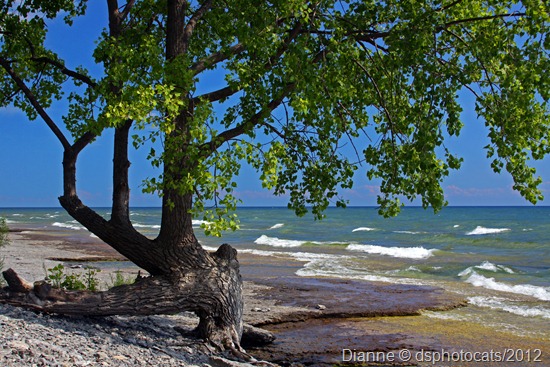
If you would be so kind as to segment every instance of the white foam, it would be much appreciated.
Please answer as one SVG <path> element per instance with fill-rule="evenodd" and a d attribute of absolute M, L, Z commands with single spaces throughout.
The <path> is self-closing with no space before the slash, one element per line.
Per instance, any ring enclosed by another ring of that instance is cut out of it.
<path fill-rule="evenodd" d="M 496 297 L 485 297 L 477 296 L 475 297 L 469 297 L 468 300 L 469 303 L 479 307 L 488 307 L 488 308 L 501 310 L 518 315 L 526 317 L 541 317 L 545 318 L 550 319 L 550 310 L 542 307 L 530 307 L 519 305 L 510 304 L 508 300 Z"/>
<path fill-rule="evenodd" d="M 377 230 L 375 228 L 365 227 L 358 227 L 360 228 L 356 228 L 352 230 L 352 232 L 365 231 L 373 231 Z"/>
<path fill-rule="evenodd" d="M 200 225 L 204 224 L 206 225 L 211 224 L 211 222 L 202 220 L 192 220 L 192 225 L 195 226 L 202 226 Z"/>
<path fill-rule="evenodd" d="M 514 274 L 515 272 L 511 269 L 505 266 L 501 265 L 494 264 L 488 261 L 485 261 L 479 265 L 467 268 L 458 274 L 458 276 L 462 277 L 463 276 L 469 275 L 475 272 L 474 268 L 495 272 L 502 272 L 502 271 L 510 274 Z"/>
<path fill-rule="evenodd" d="M 366 269 L 359 270 L 351 269 L 337 262 L 318 259 L 305 264 L 303 268 L 297 271 L 295 275 L 307 277 L 315 277 L 326 276 L 334 278 L 347 279 L 352 279 L 390 283 L 401 284 L 414 284 L 416 285 L 421 284 L 418 280 L 414 279 L 401 278 L 397 277 L 396 278 L 366 273 Z"/>
<path fill-rule="evenodd" d="M 155 229 L 159 229 L 162 227 L 159 225 L 147 225 L 138 223 L 134 223 L 133 226 L 139 228 L 148 228 Z"/>
<path fill-rule="evenodd" d="M 275 251 L 269 251 L 253 249 L 240 249 L 239 253 L 247 253 L 260 256 L 290 257 L 300 261 L 306 262 L 303 267 L 296 272 L 296 275 L 307 277 L 321 277 L 325 276 L 344 279 L 355 279 L 371 281 L 377 281 L 404 284 L 421 284 L 417 279 L 396 278 L 377 275 L 367 273 L 365 266 L 360 269 L 354 269 L 344 263 L 354 258 L 346 255 L 335 255 L 319 253 L 299 252 Z"/>
<path fill-rule="evenodd" d="M 19 222 L 13 220 L 7 219 L 5 219 L 5 223 L 8 224 L 14 224 Z"/>
<path fill-rule="evenodd" d="M 393 231 L 393 233 L 404 234 L 420 234 L 424 232 L 413 231 L 401 230 L 399 231 Z"/>
<path fill-rule="evenodd" d="M 260 245 L 266 245 L 276 247 L 298 247 L 302 246 L 305 242 L 306 241 L 288 240 L 284 239 L 280 239 L 276 237 L 269 237 L 265 235 L 262 235 L 257 239 L 253 242 Z"/>
<path fill-rule="evenodd" d="M 270 230 L 272 229 L 276 229 L 280 228 L 284 226 L 284 223 L 278 223 L 269 228 Z"/>
<path fill-rule="evenodd" d="M 217 251 L 218 249 L 218 248 L 210 246 L 202 245 L 200 246 L 202 246 L 204 250 L 209 251 Z"/>
<path fill-rule="evenodd" d="M 247 253 L 258 256 L 276 256 L 281 254 L 283 253 L 273 251 L 269 251 L 253 249 L 239 249 L 238 252 L 241 253 Z"/>
<path fill-rule="evenodd" d="M 286 254 L 300 261 L 323 260 L 337 260 L 349 258 L 348 256 L 344 255 L 334 255 L 319 253 L 298 252 L 296 253 L 287 252 Z"/>
<path fill-rule="evenodd" d="M 495 272 L 503 271 L 510 274 L 514 274 L 513 270 L 505 266 L 501 265 L 496 265 L 488 261 L 484 261 L 483 263 L 475 267 L 479 269 L 487 270 Z"/>
<path fill-rule="evenodd" d="M 475 286 L 498 291 L 520 294 L 529 296 L 546 301 L 550 301 L 550 289 L 544 287 L 525 284 L 512 285 L 498 282 L 493 278 L 488 278 L 481 275 L 474 271 L 471 271 L 471 275 L 465 281 Z"/>
<path fill-rule="evenodd" d="M 373 245 L 366 245 L 350 244 L 346 249 L 350 251 L 354 251 L 390 256 L 399 258 L 420 259 L 425 259 L 430 257 L 433 255 L 434 249 L 429 250 L 422 247 L 412 247 L 408 248 L 400 247 L 385 247 Z"/>
<path fill-rule="evenodd" d="M 478 226 L 473 230 L 471 231 L 466 233 L 466 235 L 477 235 L 496 234 L 506 232 L 511 230 L 508 228 L 488 228 L 480 226 Z"/>
<path fill-rule="evenodd" d="M 457 224 L 453 226 L 453 228 L 457 228 L 461 226 Z"/>
<path fill-rule="evenodd" d="M 85 227 L 73 224 L 65 223 L 55 222 L 51 225 L 57 227 L 70 229 L 75 230 L 84 230 L 85 228 Z"/>

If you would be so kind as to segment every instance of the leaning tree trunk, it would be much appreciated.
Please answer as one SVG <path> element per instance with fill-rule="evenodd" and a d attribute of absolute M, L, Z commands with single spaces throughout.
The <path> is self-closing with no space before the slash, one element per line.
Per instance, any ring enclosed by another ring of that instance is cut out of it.
<path fill-rule="evenodd" d="M 78 155 L 96 136 L 88 131 L 71 145 L 64 137 L 61 141 L 64 149 L 63 164 L 63 194 L 59 199 L 62 206 L 71 216 L 106 243 L 151 275 L 133 284 L 118 287 L 102 292 L 72 292 L 55 289 L 42 281 L 29 286 L 11 270 L 3 272 L 9 286 L 0 291 L 0 302 L 7 303 L 49 313 L 88 315 L 134 315 L 173 314 L 185 311 L 195 312 L 200 320 L 197 329 L 200 336 L 222 349 L 228 349 L 241 354 L 240 341 L 243 327 L 242 322 L 243 306 L 242 283 L 235 249 L 223 244 L 215 253 L 206 252 L 200 245 L 194 235 L 190 211 L 192 207 L 192 194 L 183 193 L 169 185 L 163 192 L 162 222 L 159 236 L 153 240 L 142 235 L 132 226 L 129 215 L 128 154 L 128 136 L 133 122 L 129 120 L 116 128 L 114 139 L 113 180 L 113 201 L 111 218 L 107 220 L 82 203 L 77 195 L 76 182 L 76 164 Z M 187 157 L 185 148 L 193 142 L 189 130 L 193 117 L 193 107 L 190 96 L 181 93 L 182 98 L 188 98 L 184 108 L 174 120 L 175 130 L 166 136 L 166 149 L 175 149 L 170 152 L 171 161 L 164 163 L 164 179 L 175 183 L 186 178 L 185 172 L 192 172 L 193 161 Z M 186 54 L 194 27 L 202 15 L 212 6 L 212 2 L 205 2 L 186 25 L 185 21 L 189 3 L 182 0 L 169 0 L 167 4 L 166 63 L 176 62 Z M 109 27 L 111 39 L 116 40 L 123 32 L 122 22 L 127 13 L 119 11 L 116 1 L 109 1 Z M 112 84 L 109 89 L 114 99 L 123 86 Z M 105 65 L 118 65 L 123 61 L 115 58 Z M 176 75 L 171 82 L 178 82 L 181 78 Z M 186 86 L 182 84 L 177 90 L 185 90 Z M 47 126 L 55 125 L 52 120 Z M 63 135 L 55 129 L 56 135 Z"/>
<path fill-rule="evenodd" d="M 55 289 L 41 281 L 29 286 L 12 271 L 5 272 L 4 276 L 8 282 L 8 287 L 0 291 L 0 301 L 6 303 L 48 313 L 107 316 L 124 314 L 131 315 L 173 314 L 185 311 L 193 311 L 199 316 L 198 335 L 221 350 L 230 350 L 238 357 L 247 357 L 240 345 L 243 327 L 242 321 L 243 307 L 242 284 L 236 250 L 228 245 L 222 245 L 214 254 L 205 251 L 194 236 L 190 211 L 192 204 L 192 195 L 183 195 L 173 190 L 165 190 L 163 198 L 162 221 L 160 234 L 154 241 L 137 232 L 128 219 L 127 210 L 127 171 L 119 169 L 113 176 L 118 188 L 113 196 L 114 208 L 111 219 L 107 220 L 82 203 L 76 193 L 76 160 L 80 150 L 74 146 L 65 151 L 63 163 L 64 171 L 64 195 L 59 198 L 61 204 L 70 215 L 105 242 L 151 275 L 133 284 L 114 288 L 104 292 L 66 291 Z M 115 151 L 123 150 L 120 145 L 127 145 L 128 128 L 124 126 L 118 129 L 115 135 Z M 126 154 L 116 154 L 114 167 L 128 166 Z"/>
<path fill-rule="evenodd" d="M 20 278 L 10 269 L 4 272 L 4 276 L 8 282 L 8 286 L 0 292 L 0 301 L 38 311 L 68 315 L 86 315 L 93 316 L 175 314 L 185 310 L 194 312 L 201 318 L 196 329 L 198 336 L 222 350 L 231 350 L 241 357 L 243 351 L 240 347 L 243 326 L 242 321 L 243 300 L 242 293 L 242 283 L 235 249 L 225 243 L 214 254 L 207 254 L 210 264 L 201 264 L 178 274 L 168 274 L 141 278 L 133 284 L 116 287 L 104 292 L 66 291 L 54 288 L 43 280 L 30 285 Z"/>

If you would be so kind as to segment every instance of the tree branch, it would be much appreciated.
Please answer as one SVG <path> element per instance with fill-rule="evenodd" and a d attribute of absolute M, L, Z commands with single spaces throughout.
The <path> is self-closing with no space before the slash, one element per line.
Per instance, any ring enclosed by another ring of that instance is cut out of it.
<path fill-rule="evenodd" d="M 244 44 L 239 43 L 231 47 L 230 47 L 228 52 L 218 52 L 214 53 L 207 57 L 197 62 L 191 66 L 190 70 L 194 71 L 196 75 L 203 71 L 209 67 L 218 63 L 226 60 L 230 57 L 239 54 L 245 50 Z"/>
<path fill-rule="evenodd" d="M 270 70 L 278 59 L 286 52 L 290 44 L 300 33 L 302 27 L 301 23 L 297 23 L 283 43 L 278 49 L 274 55 L 270 57 L 264 66 L 264 70 Z M 229 97 L 242 89 L 240 88 L 234 88 L 229 86 L 213 92 L 207 93 L 193 99 L 195 103 L 199 103 L 201 99 L 205 99 L 211 102 L 217 101 L 221 99 Z M 234 46 L 236 48 L 234 53 L 232 55 L 235 55 L 245 50 L 244 45 L 239 44 Z M 218 62 L 222 61 L 229 57 L 230 55 L 223 59 L 221 57 L 227 55 L 220 54 Z M 209 65 L 207 64 L 203 66 L 203 70 Z M 207 59 L 211 58 L 219 53 L 210 56 Z M 196 63 L 192 68 L 195 67 Z"/>
<path fill-rule="evenodd" d="M 123 21 L 125 20 L 135 3 L 135 0 L 129 0 L 124 7 L 124 9 L 120 15 L 120 20 Z"/>
<path fill-rule="evenodd" d="M 185 46 L 186 50 L 188 48 L 189 42 L 198 22 L 207 12 L 212 6 L 213 2 L 212 0 L 208 0 L 195 12 L 188 22 L 184 29 L 183 35 L 182 42 Z"/>
<path fill-rule="evenodd" d="M 218 149 L 222 145 L 226 142 L 243 134 L 248 130 L 252 128 L 262 121 L 268 113 L 270 113 L 279 106 L 280 106 L 286 96 L 295 88 L 295 84 L 291 83 L 286 86 L 278 98 L 274 99 L 261 110 L 242 123 L 231 129 L 229 129 L 219 134 L 209 142 L 202 145 L 201 150 L 206 153 L 205 156 L 208 156 Z"/>
<path fill-rule="evenodd" d="M 240 91 L 242 89 L 240 88 L 236 88 L 228 86 L 213 92 L 206 93 L 198 97 L 193 98 L 193 102 L 194 104 L 198 104 L 201 100 L 206 100 L 210 102 L 215 102 L 225 98 L 227 98 Z"/>
<path fill-rule="evenodd" d="M 64 74 L 70 77 L 80 81 L 88 85 L 94 89 L 97 85 L 92 79 L 85 75 L 69 69 L 62 63 L 56 60 L 51 59 L 47 57 L 41 56 L 43 57 L 32 57 L 31 60 L 35 62 L 40 62 L 44 63 L 49 64 L 57 68 Z"/>
<path fill-rule="evenodd" d="M 488 20 L 504 18 L 511 17 L 518 17 L 525 16 L 528 14 L 524 13 L 507 13 L 503 14 L 498 14 L 479 17 L 475 17 L 471 18 L 457 20 L 447 23 L 442 26 L 438 28 L 438 30 L 442 30 L 452 26 L 465 23 L 469 23 L 484 20 Z"/>
<path fill-rule="evenodd" d="M 71 145 L 63 133 L 56 124 L 47 113 L 37 99 L 33 92 L 29 89 L 25 83 L 16 73 L 11 66 L 10 62 L 2 57 L 0 57 L 0 64 L 6 71 L 19 88 L 25 95 L 28 100 L 36 111 L 42 118 L 50 129 L 58 139 L 64 148 L 65 150 L 70 149 Z"/>

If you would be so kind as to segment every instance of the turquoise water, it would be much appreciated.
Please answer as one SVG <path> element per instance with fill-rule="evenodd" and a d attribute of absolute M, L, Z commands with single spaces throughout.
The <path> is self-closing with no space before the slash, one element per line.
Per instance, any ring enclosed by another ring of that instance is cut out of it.
<path fill-rule="evenodd" d="M 390 282 L 437 285 L 465 295 L 472 305 L 537 323 L 543 329 L 550 330 L 550 207 L 448 207 L 437 214 L 414 207 L 405 208 L 397 218 L 385 219 L 378 216 L 376 208 L 331 208 L 327 210 L 327 219 L 315 222 L 311 216 L 299 218 L 285 208 L 241 208 L 238 212 L 241 223 L 239 231 L 225 234 L 222 239 L 205 237 L 200 229 L 200 221 L 194 221 L 198 239 L 206 248 L 213 249 L 223 243 L 229 243 L 240 251 L 258 255 L 301 260 L 304 266 L 297 273 L 302 276 L 330 276 L 354 279 L 378 280 Z M 0 209 L 0 215 L 6 218 L 10 227 L 38 229 L 76 241 L 99 241 L 60 209 L 15 208 L 11 209 Z M 160 208 L 136 208 L 131 213 L 134 226 L 148 236 L 154 237 L 158 231 L 160 222 Z M 99 213 L 108 218 L 110 209 L 98 209 Z"/>

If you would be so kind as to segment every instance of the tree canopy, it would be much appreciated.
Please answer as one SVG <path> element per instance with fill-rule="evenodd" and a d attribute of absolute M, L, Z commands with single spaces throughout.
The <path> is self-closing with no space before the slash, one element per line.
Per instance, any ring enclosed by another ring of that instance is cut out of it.
<path fill-rule="evenodd" d="M 128 0 L 124 5 L 108 0 L 109 26 L 99 37 L 92 62 L 102 66 L 103 75 L 91 74 L 84 65 L 69 65 L 45 44 L 49 23 L 64 21 L 69 27 L 76 16 L 86 16 L 86 0 L 23 1 L 5 0 L 0 4 L 0 106 L 18 106 L 31 119 L 42 118 L 65 148 L 83 149 L 106 129 L 129 127 L 135 148 L 146 147 L 152 165 L 162 168 L 161 176 L 148 178 L 143 190 L 165 196 L 167 206 L 174 205 L 167 191 L 193 196 L 192 213 L 211 223 L 206 229 L 210 234 L 238 226 L 233 213 L 238 201 L 233 193 L 242 164 L 249 164 L 259 172 L 264 187 L 289 196 L 289 207 L 303 215 L 309 208 L 319 218 L 330 203 L 346 206 L 340 191 L 353 186 L 353 175 L 359 170 L 381 183 L 378 201 L 383 215 L 398 213 L 401 198 L 421 198 L 422 205 L 438 209 L 445 205 L 441 181 L 462 162 L 445 144 L 447 138 L 459 135 L 463 124 L 458 93 L 471 93 L 475 98 L 475 110 L 487 126 L 491 143 L 485 149 L 495 171 L 507 170 L 514 178 L 514 188 L 533 203 L 542 198 L 539 178 L 529 162 L 543 158 L 549 152 L 550 44 L 550 8 L 545 0 L 509 1 L 478 0 L 386 1 L 287 0 L 249 1 Z M 62 121 L 54 121 L 47 112 L 53 101 L 65 99 L 68 107 Z M 208 91 L 204 81 L 215 74 L 221 86 Z M 170 14 L 168 9 L 181 9 L 178 14 Z"/>

